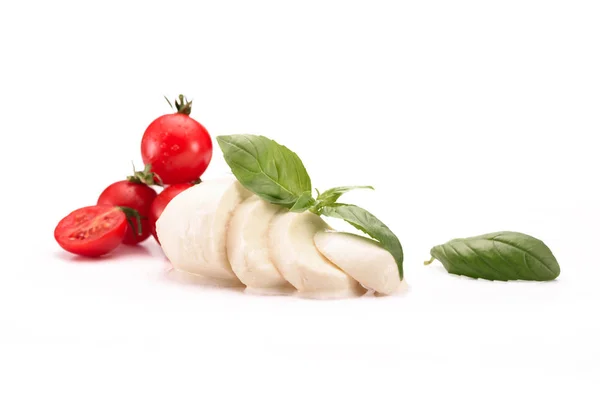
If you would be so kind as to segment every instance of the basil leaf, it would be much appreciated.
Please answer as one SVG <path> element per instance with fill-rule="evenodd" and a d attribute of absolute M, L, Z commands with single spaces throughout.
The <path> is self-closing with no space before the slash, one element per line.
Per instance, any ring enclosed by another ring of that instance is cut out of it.
<path fill-rule="evenodd" d="M 345 193 L 352 190 L 359 189 L 369 189 L 374 190 L 373 186 L 341 186 L 339 187 L 335 187 L 330 189 L 323 192 L 318 195 L 317 199 L 323 206 L 330 205 L 334 203 Z"/>
<path fill-rule="evenodd" d="M 434 259 L 438 259 L 449 273 L 482 279 L 503 281 L 516 280 L 545 281 L 552 280 L 558 277 L 560 273 L 559 264 L 549 248 L 540 240 L 522 233 L 504 231 L 472 237 L 452 240 L 444 244 L 433 247 L 431 251 L 432 260 L 426 263 L 430 263 Z"/>
<path fill-rule="evenodd" d="M 349 223 L 358 229 L 375 239 L 392 255 L 396 262 L 399 272 L 400 279 L 403 280 L 403 251 L 399 240 L 389 228 L 372 214 L 358 206 L 345 204 L 334 204 L 330 206 L 325 206 L 320 209 L 321 214 L 327 216 L 342 219 Z"/>
<path fill-rule="evenodd" d="M 269 202 L 289 208 L 293 207 L 304 193 L 312 191 L 311 180 L 301 160 L 294 152 L 270 139 L 263 136 L 251 135 L 231 135 L 227 136 L 217 136 L 217 141 L 223 152 L 225 160 L 240 183 L 249 190 Z"/>
<path fill-rule="evenodd" d="M 316 201 L 312 196 L 310 191 L 306 191 L 308 192 L 305 192 L 300 196 L 296 202 L 290 209 L 291 212 L 302 212 L 307 210 L 313 206 L 316 202 Z"/>

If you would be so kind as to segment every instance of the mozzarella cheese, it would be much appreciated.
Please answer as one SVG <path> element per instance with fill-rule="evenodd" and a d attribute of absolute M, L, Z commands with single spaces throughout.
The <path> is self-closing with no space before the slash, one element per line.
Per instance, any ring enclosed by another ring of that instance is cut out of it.
<path fill-rule="evenodd" d="M 282 211 L 281 207 L 268 203 L 255 195 L 247 199 L 236 208 L 230 223 L 227 235 L 227 252 L 233 271 L 243 284 L 247 285 L 248 290 L 266 294 L 290 292 L 293 288 L 283 277 L 270 258 L 268 244 L 268 231 L 271 221 L 277 212 Z"/>
<path fill-rule="evenodd" d="M 165 254 L 176 269 L 207 277 L 240 283 L 231 267 L 227 257 L 226 245 L 227 241 L 227 229 L 234 210 L 240 203 L 251 195 L 239 182 L 232 177 L 207 181 L 187 189 L 171 200 L 156 223 L 157 234 Z"/>
<path fill-rule="evenodd" d="M 313 240 L 315 234 L 329 228 L 327 224 L 318 216 L 310 212 L 297 213 L 289 212 L 280 212 L 273 218 L 269 234 L 269 244 L 272 260 L 285 279 L 293 285 L 302 295 L 310 297 L 345 297 L 364 293 L 363 288 L 352 278 L 334 265 L 318 251 Z"/>
<path fill-rule="evenodd" d="M 400 280 L 397 266 L 392 256 L 377 242 L 368 238 L 348 233 L 330 231 L 329 226 L 318 216 L 310 212 L 294 213 L 267 202 L 252 194 L 232 177 L 203 182 L 183 192 L 171 200 L 156 223 L 157 234 L 165 254 L 177 272 L 201 278 L 203 284 L 232 285 L 246 284 L 247 290 L 263 293 L 288 293 L 297 289 L 300 295 L 308 297 L 331 298 L 355 296 L 365 294 L 365 288 L 386 295 L 398 292 L 407 285 Z"/>
<path fill-rule="evenodd" d="M 396 292 L 402 286 L 397 265 L 392 255 L 377 242 L 368 238 L 345 232 L 328 232 L 323 231 L 315 233 L 314 240 L 319 251 L 330 261 L 359 282 L 365 287 L 383 294 L 390 294 Z"/>

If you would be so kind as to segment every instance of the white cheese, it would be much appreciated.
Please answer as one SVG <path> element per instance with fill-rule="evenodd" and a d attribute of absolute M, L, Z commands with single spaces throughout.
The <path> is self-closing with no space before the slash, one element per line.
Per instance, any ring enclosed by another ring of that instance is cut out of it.
<path fill-rule="evenodd" d="M 398 291 L 402 284 L 396 262 L 390 253 L 385 250 L 378 242 L 368 238 L 345 232 L 323 232 L 317 232 L 314 238 L 315 243 L 319 251 L 330 261 L 359 282 L 365 287 L 383 294 L 390 294 Z"/>
<path fill-rule="evenodd" d="M 175 269 L 216 279 L 239 282 L 231 267 L 227 257 L 226 245 L 227 241 L 227 229 L 234 210 L 241 202 L 252 194 L 244 188 L 232 176 L 228 178 L 206 181 L 187 189 L 171 200 L 156 223 L 157 234 L 165 254 Z"/>
<path fill-rule="evenodd" d="M 236 208 L 230 223 L 227 235 L 227 252 L 233 271 L 249 291 L 266 294 L 290 293 L 294 289 L 283 277 L 270 258 L 268 243 L 268 232 L 271 221 L 277 212 L 282 211 L 281 207 L 268 203 L 255 195 L 247 199 Z"/>
<path fill-rule="evenodd" d="M 329 261 L 317 250 L 313 239 L 316 233 L 329 229 L 328 225 L 318 216 L 310 212 L 297 213 L 289 212 L 280 212 L 273 218 L 269 234 L 269 244 L 272 260 L 285 279 L 293 285 L 302 295 L 310 297 L 345 297 L 363 294 L 364 290 L 356 281 Z"/>

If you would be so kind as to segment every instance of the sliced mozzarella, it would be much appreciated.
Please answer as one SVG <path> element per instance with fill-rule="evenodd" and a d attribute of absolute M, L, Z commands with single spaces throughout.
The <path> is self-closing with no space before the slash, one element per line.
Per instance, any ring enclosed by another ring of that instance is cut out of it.
<path fill-rule="evenodd" d="M 186 190 L 171 200 L 156 223 L 157 234 L 164 252 L 174 268 L 207 277 L 239 282 L 232 270 L 226 253 L 227 228 L 234 210 L 241 202 L 252 194 L 245 189 L 233 178 L 229 178 L 205 181 Z"/>
<path fill-rule="evenodd" d="M 289 292 L 294 289 L 282 276 L 271 260 L 268 245 L 268 232 L 271 221 L 277 212 L 282 211 L 281 207 L 269 203 L 256 196 L 252 196 L 239 205 L 235 210 L 228 229 L 227 238 L 227 252 L 233 271 L 249 290 L 261 293 L 276 293 Z"/>
<path fill-rule="evenodd" d="M 285 279 L 289 282 L 303 295 L 313 297 L 341 297 L 362 294 L 365 292 L 356 281 L 325 258 L 316 248 L 313 239 L 316 233 L 329 229 L 328 225 L 318 216 L 310 212 L 299 213 L 289 212 L 280 212 L 273 218 L 269 235 L 269 246 L 273 261 Z"/>
<path fill-rule="evenodd" d="M 382 294 L 390 294 L 397 291 L 402 286 L 397 265 L 392 255 L 388 252 L 377 242 L 368 238 L 345 232 L 323 232 L 316 233 L 314 240 L 319 251 L 330 261 L 336 265 L 342 270 L 366 287 Z"/>

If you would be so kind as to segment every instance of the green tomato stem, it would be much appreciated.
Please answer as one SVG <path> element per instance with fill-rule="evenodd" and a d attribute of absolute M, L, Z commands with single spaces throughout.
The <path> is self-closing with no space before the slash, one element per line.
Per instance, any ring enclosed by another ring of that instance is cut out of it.
<path fill-rule="evenodd" d="M 125 214 L 128 223 L 130 227 L 134 233 L 134 235 L 141 236 L 142 234 L 142 229 L 141 220 L 145 218 L 141 216 L 138 211 L 130 207 L 119 206 L 117 207 Z M 134 219 L 137 225 L 133 223 Z"/>

